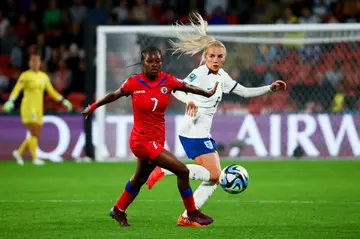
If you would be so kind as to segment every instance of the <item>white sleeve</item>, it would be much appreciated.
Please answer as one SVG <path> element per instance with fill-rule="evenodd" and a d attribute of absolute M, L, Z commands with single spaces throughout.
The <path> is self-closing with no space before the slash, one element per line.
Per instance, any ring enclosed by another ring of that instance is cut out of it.
<path fill-rule="evenodd" d="M 272 92 L 269 85 L 267 86 L 258 87 L 248 88 L 236 83 L 233 90 L 230 93 L 232 92 L 245 98 L 247 98 L 259 96 Z"/>
<path fill-rule="evenodd" d="M 172 91 L 172 95 L 178 100 L 186 104 L 190 101 L 189 97 L 185 92 L 181 91 Z"/>
<path fill-rule="evenodd" d="M 176 91 L 172 91 L 172 95 L 178 100 L 182 102 L 187 104 L 190 100 L 191 102 L 189 95 L 186 93 L 178 90 Z M 185 83 L 192 85 L 192 82 L 198 77 L 197 75 L 198 73 L 196 69 L 194 69 L 184 80 Z"/>
<path fill-rule="evenodd" d="M 272 92 L 270 89 L 270 85 L 266 86 L 250 88 L 245 87 L 240 84 L 232 79 L 225 71 L 224 74 L 223 78 L 224 86 L 223 92 L 226 93 L 231 94 L 229 93 L 234 93 L 243 97 L 246 98 L 259 96 Z"/>

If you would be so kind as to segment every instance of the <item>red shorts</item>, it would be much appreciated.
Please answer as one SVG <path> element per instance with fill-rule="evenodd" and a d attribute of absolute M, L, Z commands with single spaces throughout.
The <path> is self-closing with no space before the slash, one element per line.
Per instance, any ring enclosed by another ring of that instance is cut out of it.
<path fill-rule="evenodd" d="M 130 141 L 130 148 L 133 153 L 137 158 L 147 160 L 152 160 L 158 156 L 161 152 L 165 150 L 165 149 L 163 145 L 155 141 L 135 140 L 137 141 L 131 140 Z"/>

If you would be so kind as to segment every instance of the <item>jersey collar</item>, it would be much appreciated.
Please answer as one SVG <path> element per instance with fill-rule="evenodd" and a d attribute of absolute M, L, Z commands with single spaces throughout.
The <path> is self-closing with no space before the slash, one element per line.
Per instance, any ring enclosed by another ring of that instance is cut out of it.
<path fill-rule="evenodd" d="M 221 76 L 219 72 L 216 74 L 214 73 L 210 70 L 208 70 L 208 74 L 206 75 L 208 75 L 212 74 Z"/>
<path fill-rule="evenodd" d="M 216 74 L 211 71 L 205 64 L 204 66 L 204 71 L 206 72 L 207 70 L 207 75 L 214 74 L 212 75 L 217 75 L 221 76 L 219 73 L 219 72 Z"/>

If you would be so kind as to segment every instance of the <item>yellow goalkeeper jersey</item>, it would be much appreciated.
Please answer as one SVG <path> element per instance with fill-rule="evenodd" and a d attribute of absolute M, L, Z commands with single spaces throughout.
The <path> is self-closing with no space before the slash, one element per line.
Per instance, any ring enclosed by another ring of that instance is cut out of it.
<path fill-rule="evenodd" d="M 42 114 L 43 110 L 44 92 L 45 90 L 54 100 L 59 101 L 62 99 L 62 96 L 54 89 L 48 76 L 45 72 L 39 71 L 36 72 L 31 70 L 27 70 L 21 74 L 10 96 L 10 98 L 14 100 L 18 97 L 19 93 L 23 90 L 23 98 L 21 104 L 21 112 L 36 112 Z"/>

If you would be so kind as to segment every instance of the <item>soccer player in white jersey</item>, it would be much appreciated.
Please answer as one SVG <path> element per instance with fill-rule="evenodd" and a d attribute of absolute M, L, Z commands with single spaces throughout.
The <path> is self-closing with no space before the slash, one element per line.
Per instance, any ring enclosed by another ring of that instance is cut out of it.
<path fill-rule="evenodd" d="M 234 93 L 246 98 L 260 96 L 268 93 L 286 89 L 286 84 L 282 81 L 276 81 L 270 85 L 261 87 L 247 88 L 235 81 L 221 68 L 226 58 L 226 49 L 223 43 L 206 34 L 207 23 L 199 14 L 195 14 L 198 25 L 191 21 L 191 25 L 195 30 L 196 34 L 182 34 L 178 31 L 178 42 L 171 42 L 175 53 L 179 52 L 184 54 L 193 55 L 199 52 L 203 53 L 201 62 L 199 67 L 193 70 L 185 80 L 188 83 L 204 89 L 211 89 L 217 81 L 219 84 L 217 90 L 213 96 L 208 98 L 192 94 L 188 94 L 178 91 L 172 93 L 179 100 L 187 104 L 187 108 L 185 116 L 181 126 L 179 137 L 182 145 L 188 157 L 196 162 L 196 164 L 188 164 L 190 178 L 203 181 L 194 193 L 195 203 L 198 210 L 206 202 L 216 189 L 219 182 L 219 177 L 221 172 L 220 159 L 216 149 L 216 144 L 210 134 L 213 117 L 222 98 L 223 93 L 229 94 Z M 156 182 L 160 180 L 166 175 L 173 175 L 173 173 L 167 170 L 157 167 L 150 175 L 148 179 L 148 188 L 151 189 Z M 186 210 L 178 219 L 178 226 L 200 226 L 200 225 L 187 219 Z M 174 29 L 182 27 L 181 25 L 176 25 Z"/>

